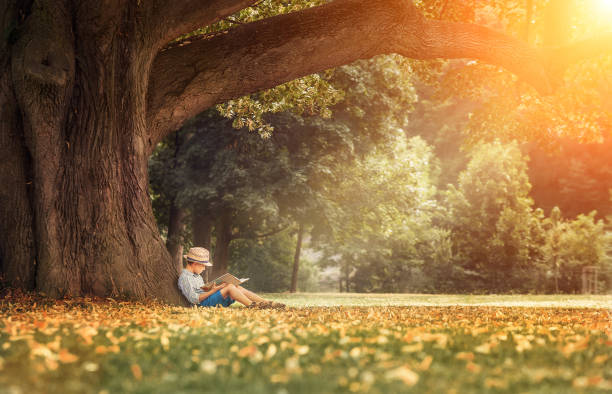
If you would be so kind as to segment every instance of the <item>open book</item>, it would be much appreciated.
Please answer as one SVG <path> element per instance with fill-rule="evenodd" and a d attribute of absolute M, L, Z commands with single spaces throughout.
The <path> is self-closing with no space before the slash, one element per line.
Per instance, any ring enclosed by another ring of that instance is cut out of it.
<path fill-rule="evenodd" d="M 209 282 L 204 285 L 203 288 L 209 288 L 213 286 L 213 285 L 217 285 L 223 283 L 233 284 L 237 286 L 249 280 L 251 278 L 237 278 L 233 275 L 229 273 L 225 273 L 212 281 Z"/>

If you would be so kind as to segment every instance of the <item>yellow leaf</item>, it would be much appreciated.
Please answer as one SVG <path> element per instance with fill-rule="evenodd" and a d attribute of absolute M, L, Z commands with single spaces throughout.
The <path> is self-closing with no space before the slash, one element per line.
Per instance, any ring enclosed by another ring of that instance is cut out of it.
<path fill-rule="evenodd" d="M 470 361 L 466 364 L 466 369 L 471 372 L 475 373 L 479 373 L 481 370 L 482 369 L 481 366 Z"/>
<path fill-rule="evenodd" d="M 58 355 L 58 358 L 60 362 L 65 363 L 72 363 L 77 361 L 78 357 L 67 350 L 65 349 L 61 349 Z"/>
<path fill-rule="evenodd" d="M 276 353 L 277 352 L 277 348 L 275 344 L 270 344 L 266 352 L 265 358 L 268 359 L 272 358 Z"/>
<path fill-rule="evenodd" d="M 428 354 L 419 364 L 418 369 L 422 371 L 424 371 L 428 370 L 433 360 L 433 357 L 429 355 Z"/>
<path fill-rule="evenodd" d="M 485 343 L 478 346 L 474 349 L 475 351 L 475 352 L 483 354 L 489 354 L 490 352 L 491 347 L 492 347 L 490 343 Z"/>
<path fill-rule="evenodd" d="M 95 353 L 98 354 L 105 354 L 107 352 L 107 348 L 104 346 L 100 345 L 95 348 Z"/>
<path fill-rule="evenodd" d="M 504 380 L 500 379 L 492 378 L 486 378 L 484 382 L 485 387 L 487 388 L 491 388 L 506 389 L 508 386 L 508 382 Z"/>
<path fill-rule="evenodd" d="M 410 345 L 406 345 L 401 348 L 402 352 L 405 353 L 412 353 L 417 352 L 423 350 L 423 344 L 421 342 L 414 344 Z"/>
<path fill-rule="evenodd" d="M 480 334 L 485 333 L 489 331 L 489 328 L 487 327 L 477 327 L 471 330 L 471 332 L 472 336 L 476 336 Z"/>
<path fill-rule="evenodd" d="M 309 347 L 308 345 L 305 345 L 301 346 L 297 346 L 295 349 L 296 354 L 300 355 L 304 355 L 308 353 L 309 351 Z"/>
<path fill-rule="evenodd" d="M 207 360 L 203 360 L 200 364 L 200 370 L 208 374 L 213 374 L 216 372 L 217 368 L 217 364 L 213 361 Z"/>
<path fill-rule="evenodd" d="M 238 356 L 241 357 L 247 357 L 253 355 L 257 350 L 257 348 L 255 346 L 251 345 L 243 348 L 238 352 Z"/>
<path fill-rule="evenodd" d="M 417 383 L 419 379 L 419 375 L 406 366 L 404 366 L 388 371 L 385 375 L 386 378 L 390 380 L 401 380 L 405 384 L 409 386 L 413 386 Z"/>
<path fill-rule="evenodd" d="M 474 354 L 471 352 L 460 352 L 456 354 L 455 358 L 460 360 L 464 360 L 471 361 L 474 359 Z"/>
<path fill-rule="evenodd" d="M 81 337 L 85 343 L 85 344 L 90 345 L 93 343 L 92 337 L 98 334 L 98 330 L 93 327 L 86 326 L 79 329 L 77 332 Z"/>
<path fill-rule="evenodd" d="M 573 353 L 577 351 L 581 351 L 587 348 L 588 346 L 589 341 L 589 337 L 587 337 L 575 342 L 571 342 L 566 344 L 561 350 L 565 357 L 568 357 Z"/>
<path fill-rule="evenodd" d="M 273 383 L 287 383 L 289 380 L 289 375 L 285 374 L 274 374 L 270 376 L 270 381 Z"/>
<path fill-rule="evenodd" d="M 169 349 L 169 340 L 168 335 L 169 334 L 165 333 L 160 337 L 160 342 L 165 351 Z"/>
<path fill-rule="evenodd" d="M 130 368 L 131 368 L 131 371 L 135 379 L 139 381 L 142 379 L 142 371 L 139 365 L 137 364 L 132 364 Z"/>

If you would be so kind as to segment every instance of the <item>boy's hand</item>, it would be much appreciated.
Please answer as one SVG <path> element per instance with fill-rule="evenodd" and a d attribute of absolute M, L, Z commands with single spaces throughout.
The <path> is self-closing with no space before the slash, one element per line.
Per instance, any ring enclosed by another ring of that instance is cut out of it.
<path fill-rule="evenodd" d="M 212 284 L 208 286 L 202 286 L 201 289 L 205 291 L 216 290 L 222 289 L 223 288 L 227 286 L 227 283 L 225 282 L 222 283 L 218 285 L 216 285 Z"/>

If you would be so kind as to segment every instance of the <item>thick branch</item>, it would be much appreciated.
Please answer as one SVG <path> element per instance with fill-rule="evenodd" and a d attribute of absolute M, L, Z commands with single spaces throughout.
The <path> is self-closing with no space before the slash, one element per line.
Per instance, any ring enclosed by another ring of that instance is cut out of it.
<path fill-rule="evenodd" d="M 167 134 L 178 129 L 183 122 L 214 104 L 271 87 L 302 76 L 380 54 L 396 53 L 415 59 L 450 58 L 469 58 L 504 67 L 545 94 L 552 92 L 551 80 L 555 77 L 550 60 L 551 52 L 533 48 L 519 40 L 488 28 L 471 24 L 425 19 L 409 0 L 337 0 L 329 4 L 240 26 L 222 35 L 165 51 L 156 57 L 150 78 L 147 121 L 151 136 L 151 149 Z"/>
<path fill-rule="evenodd" d="M 400 50 L 399 53 L 405 56 L 417 59 L 449 58 L 467 58 L 481 60 L 486 63 L 501 66 L 536 88 L 540 93 L 547 94 L 552 91 L 545 68 L 546 60 L 541 50 L 531 47 L 526 43 L 507 35 L 482 26 L 467 23 L 427 20 L 422 34 L 420 38 L 422 44 L 417 48 L 409 47 L 405 50 Z"/>
<path fill-rule="evenodd" d="M 154 63 L 149 84 L 148 111 L 148 126 L 152 133 L 152 146 L 166 134 L 179 128 L 184 121 L 216 103 L 275 86 L 286 81 L 363 58 L 393 51 L 386 38 L 393 37 L 399 21 L 404 20 L 404 25 L 412 25 L 412 30 L 405 28 L 414 36 L 418 29 L 416 25 L 420 18 L 413 5 L 405 0 L 337 0 L 332 3 L 239 26 L 220 36 L 195 42 L 189 45 L 170 49 L 159 54 Z"/>
<path fill-rule="evenodd" d="M 182 35 L 196 30 L 203 27 L 208 26 L 253 4 L 257 0 L 180 0 L 176 1 L 160 0 L 155 0 L 151 5 L 149 21 L 149 31 L 153 31 L 156 41 L 156 47 L 159 48 L 172 40 L 177 38 Z"/>

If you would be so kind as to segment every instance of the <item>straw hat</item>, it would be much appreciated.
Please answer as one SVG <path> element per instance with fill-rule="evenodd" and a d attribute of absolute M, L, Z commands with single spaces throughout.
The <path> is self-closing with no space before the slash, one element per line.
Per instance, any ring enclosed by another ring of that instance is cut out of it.
<path fill-rule="evenodd" d="M 210 257 L 209 256 L 209 252 L 206 248 L 200 247 L 192 247 L 187 254 L 183 256 L 188 262 L 192 262 L 202 264 L 206 266 L 213 266 L 213 264 L 209 262 Z"/>

